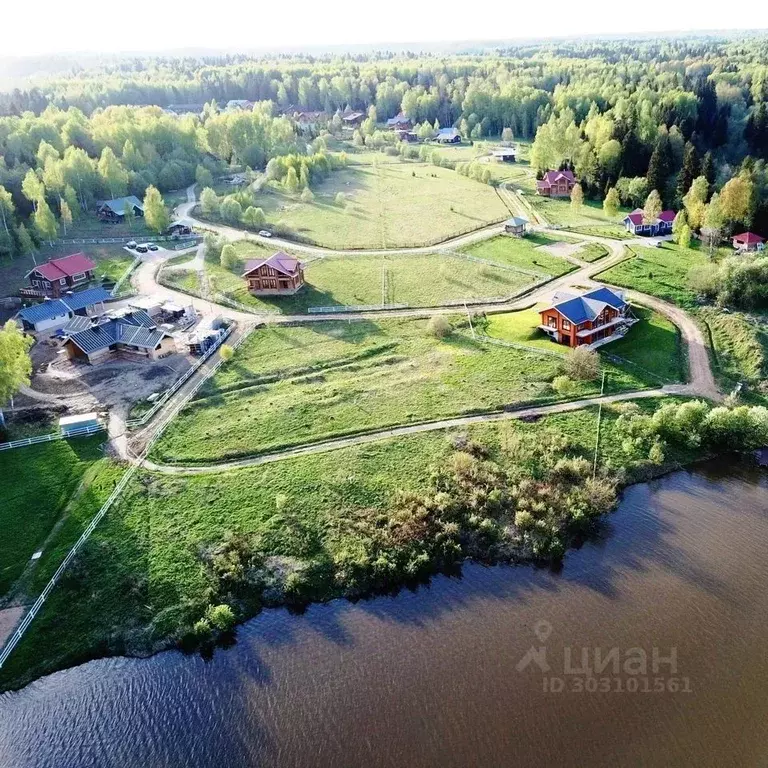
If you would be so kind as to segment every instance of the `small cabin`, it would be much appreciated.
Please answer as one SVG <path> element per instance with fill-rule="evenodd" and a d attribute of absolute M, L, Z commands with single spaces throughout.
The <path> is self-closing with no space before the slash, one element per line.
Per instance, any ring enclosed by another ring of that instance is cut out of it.
<path fill-rule="evenodd" d="M 505 233 L 518 237 L 523 237 L 526 233 L 526 229 L 528 222 L 527 220 L 521 217 L 512 217 L 506 221 L 504 225 Z"/>
<path fill-rule="evenodd" d="M 760 251 L 764 250 L 764 238 L 751 232 L 746 232 L 741 234 L 734 236 L 732 241 L 734 249 L 743 253 Z"/>

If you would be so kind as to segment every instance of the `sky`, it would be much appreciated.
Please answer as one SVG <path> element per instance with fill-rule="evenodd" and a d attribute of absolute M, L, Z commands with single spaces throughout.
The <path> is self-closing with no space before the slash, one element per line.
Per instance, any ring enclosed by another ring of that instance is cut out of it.
<path fill-rule="evenodd" d="M 747 26 L 751 29 L 768 29 L 768 3 L 751 0 L 729 0 L 726 15 L 721 0 L 679 0 L 657 4 L 620 3 L 613 0 L 548 0 L 515 4 L 506 0 L 486 0 L 476 6 L 463 0 L 406 3 L 378 2 L 335 3 L 319 0 L 227 0 L 220 2 L 193 0 L 133 0 L 127 3 L 95 3 L 91 0 L 36 0 L 31 5 L 15 0 L 5 0 L 0 26 L 0 57 L 82 52 L 93 53 L 151 52 L 168 54 L 180 49 L 202 48 L 232 51 L 345 45 L 514 39 L 536 37 L 636 34 L 670 31 L 718 30 Z M 8 34 L 12 30 L 24 31 L 20 34 Z"/>

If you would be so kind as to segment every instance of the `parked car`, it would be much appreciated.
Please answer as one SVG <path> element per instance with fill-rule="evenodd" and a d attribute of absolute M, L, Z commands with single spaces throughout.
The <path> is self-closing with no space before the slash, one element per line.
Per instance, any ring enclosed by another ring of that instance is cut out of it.
<path fill-rule="evenodd" d="M 130 249 L 136 249 L 137 247 L 137 242 L 132 240 L 127 243 L 126 242 L 126 247 Z"/>
<path fill-rule="evenodd" d="M 259 236 L 268 238 L 272 236 L 272 233 L 266 230 L 260 230 L 258 233 Z"/>
<path fill-rule="evenodd" d="M 148 242 L 147 247 L 150 251 L 157 251 L 159 250 L 159 246 L 157 244 L 153 243 L 149 243 Z"/>
<path fill-rule="evenodd" d="M 147 245 L 141 244 L 143 245 L 137 245 L 135 249 L 137 252 L 142 253 L 147 253 L 148 249 Z"/>

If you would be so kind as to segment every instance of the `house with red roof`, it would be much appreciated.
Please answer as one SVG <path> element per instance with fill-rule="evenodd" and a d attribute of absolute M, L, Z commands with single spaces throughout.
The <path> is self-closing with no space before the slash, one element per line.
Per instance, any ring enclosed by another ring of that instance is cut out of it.
<path fill-rule="evenodd" d="M 658 236 L 671 234 L 676 212 L 672 210 L 663 210 L 653 222 L 645 222 L 644 210 L 637 208 L 625 217 L 623 221 L 628 232 L 638 236 Z"/>
<path fill-rule="evenodd" d="M 536 184 L 537 190 L 537 194 L 549 197 L 568 197 L 575 186 L 576 182 L 573 172 L 569 171 L 547 171 L 541 180 L 537 180 Z"/>
<path fill-rule="evenodd" d="M 249 292 L 255 295 L 293 295 L 304 286 L 304 276 L 302 264 L 299 260 L 279 250 L 267 259 L 257 260 L 251 260 L 246 263 L 242 277 L 246 280 Z"/>
<path fill-rule="evenodd" d="M 66 293 L 89 282 L 93 278 L 96 264 L 83 253 L 79 252 L 65 257 L 49 260 L 45 263 L 34 267 L 26 276 L 30 281 L 30 288 L 21 290 L 26 295 L 57 298 Z"/>
<path fill-rule="evenodd" d="M 765 240 L 760 236 L 750 232 L 746 232 L 733 237 L 733 247 L 740 252 L 752 252 L 764 250 L 765 244 L 764 246 Z"/>

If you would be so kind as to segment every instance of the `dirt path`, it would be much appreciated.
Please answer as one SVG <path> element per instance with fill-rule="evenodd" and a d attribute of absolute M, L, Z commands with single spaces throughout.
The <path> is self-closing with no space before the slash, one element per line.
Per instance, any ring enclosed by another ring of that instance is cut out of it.
<path fill-rule="evenodd" d="M 194 466 L 161 465 L 148 460 L 142 462 L 143 467 L 162 474 L 187 475 L 211 473 L 253 466 L 385 440 L 390 438 L 460 427 L 479 423 L 536 417 L 573 411 L 596 405 L 674 394 L 690 394 L 689 385 L 673 385 L 655 389 L 628 392 L 549 405 L 524 408 L 518 410 L 462 416 L 417 424 L 390 428 L 367 433 L 338 438 L 307 444 L 284 450 L 226 462 Z"/>

